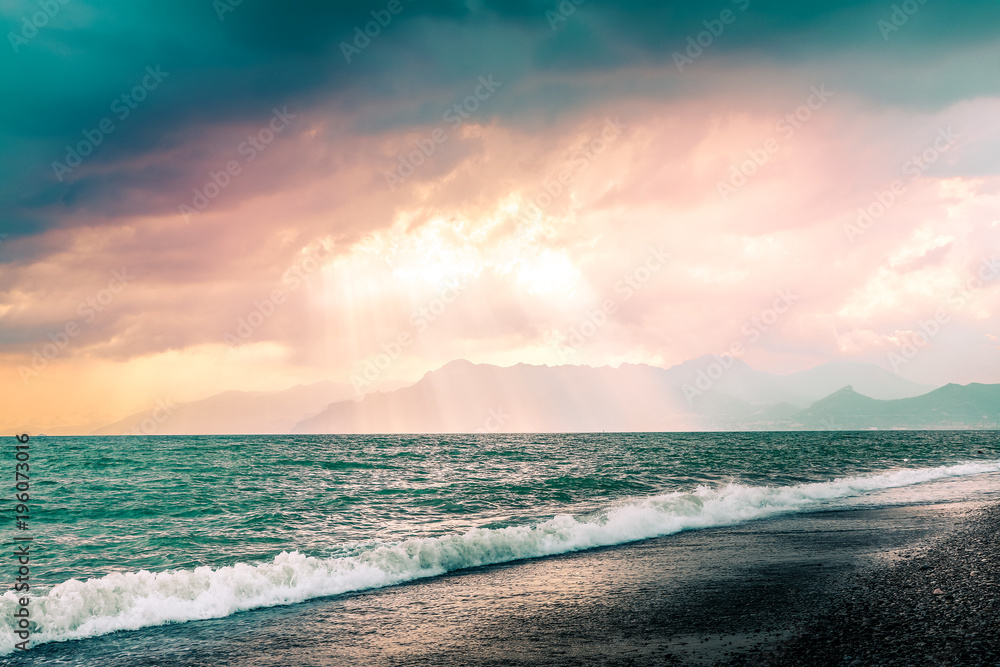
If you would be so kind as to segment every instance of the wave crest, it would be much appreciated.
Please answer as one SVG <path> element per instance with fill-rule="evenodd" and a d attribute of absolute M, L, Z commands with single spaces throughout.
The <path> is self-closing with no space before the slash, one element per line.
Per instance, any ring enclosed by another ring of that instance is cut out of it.
<path fill-rule="evenodd" d="M 765 487 L 734 484 L 717 488 L 700 487 L 692 492 L 677 492 L 619 503 L 601 512 L 581 517 L 562 515 L 531 525 L 492 529 L 476 528 L 459 535 L 409 540 L 393 544 L 369 543 L 357 555 L 325 558 L 284 551 L 268 562 L 186 570 L 123 572 L 83 581 L 73 579 L 57 585 L 45 594 L 31 597 L 32 644 L 83 638 L 175 622 L 221 618 L 243 610 L 295 603 L 313 598 L 385 586 L 471 567 L 558 554 L 672 534 L 683 530 L 725 525 L 813 507 L 819 502 L 945 478 L 1000 471 L 1000 462 L 905 470 L 787 487 Z M 0 654 L 13 652 L 16 640 L 12 617 L 19 595 L 8 590 L 0 599 Z"/>

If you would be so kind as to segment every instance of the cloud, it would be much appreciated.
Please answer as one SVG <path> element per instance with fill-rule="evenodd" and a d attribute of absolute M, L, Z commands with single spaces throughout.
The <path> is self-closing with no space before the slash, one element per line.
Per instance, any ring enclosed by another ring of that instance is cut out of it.
<path fill-rule="evenodd" d="M 845 357 L 879 360 L 895 331 L 907 331 L 997 244 L 997 80 L 979 74 L 997 61 L 997 4 L 971 2 L 962 13 L 928 0 L 886 39 L 877 24 L 894 11 L 892 2 L 573 3 L 545 2 L 409 2 L 347 63 L 343 48 L 387 3 L 241 3 L 220 20 L 210 2 L 187 0 L 156 8 L 116 2 L 100 12 L 83 0 L 74 0 L 2 69 L 0 89 L 17 102 L 0 110 L 0 264 L 0 353 L 18 365 L 79 315 L 78 306 L 106 287 L 110 271 L 126 267 L 138 277 L 53 360 L 50 377 L 67 377 L 83 368 L 160 368 L 167 358 L 218 364 L 216 378 L 246 377 L 251 367 L 297 381 L 343 376 L 405 329 L 456 275 L 469 285 L 383 378 L 398 383 L 460 355 L 483 361 L 565 362 L 557 344 L 639 266 L 651 247 L 665 246 L 673 258 L 572 356 L 579 364 L 636 361 L 669 364 L 727 348 L 781 289 L 796 287 L 802 301 L 755 342 L 746 360 L 773 369 Z M 334 248 L 330 257 L 235 349 L 223 338 L 266 301 L 304 254 L 321 246 Z M 994 289 L 956 317 L 973 340 L 993 323 Z M 94 134 L 106 117 L 115 125 L 61 181 L 52 164 Z M 700 54 L 679 70 L 675 57 L 707 31 Z M 858 236 L 844 233 L 877 204 L 883 209 Z M 950 366 L 921 361 L 920 372 L 945 378 Z M 957 377 L 980 372 L 955 350 Z M 819 88 L 833 93 L 822 105 L 808 106 Z M 295 117 L 275 131 L 275 110 Z M 942 131 L 958 135 L 938 151 Z M 149 69 L 168 72 L 153 85 Z M 483 78 L 499 83 L 486 95 Z M 622 131 L 601 137 L 617 121 Z"/>

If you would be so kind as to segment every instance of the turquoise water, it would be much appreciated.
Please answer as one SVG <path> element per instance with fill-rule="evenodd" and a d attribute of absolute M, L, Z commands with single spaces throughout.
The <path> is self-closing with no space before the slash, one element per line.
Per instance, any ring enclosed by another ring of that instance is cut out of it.
<path fill-rule="evenodd" d="M 382 586 L 473 566 L 589 548 L 811 508 L 830 500 L 931 480 L 1000 470 L 993 432 L 830 432 L 822 433 L 595 434 L 426 436 L 41 437 L 31 440 L 34 642 L 71 639 L 166 623 L 221 617 L 247 609 L 292 603 L 316 597 Z M 0 599 L 0 651 L 13 648 L 13 592 Z M 13 523 L 13 506 L 3 508 Z"/>

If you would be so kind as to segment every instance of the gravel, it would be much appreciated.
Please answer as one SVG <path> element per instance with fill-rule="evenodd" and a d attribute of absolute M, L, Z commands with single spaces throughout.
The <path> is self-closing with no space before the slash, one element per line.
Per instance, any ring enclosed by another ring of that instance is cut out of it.
<path fill-rule="evenodd" d="M 963 527 L 923 549 L 900 552 L 895 563 L 851 577 L 829 603 L 798 629 L 793 638 L 760 650 L 732 657 L 717 664 L 737 666 L 791 665 L 828 666 L 971 666 L 986 665 L 1000 667 L 1000 504 L 974 512 Z"/>

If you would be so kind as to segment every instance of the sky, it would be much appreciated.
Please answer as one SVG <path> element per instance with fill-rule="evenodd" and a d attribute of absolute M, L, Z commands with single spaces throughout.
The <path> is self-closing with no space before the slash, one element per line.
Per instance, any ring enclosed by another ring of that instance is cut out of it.
<path fill-rule="evenodd" d="M 673 365 L 708 354 L 732 353 L 759 370 L 786 374 L 837 360 L 866 361 L 924 384 L 1000 381 L 1000 4 L 978 0 L 649 2 L 432 0 L 298 1 L 0 0 L 5 40 L 0 51 L 0 333 L 0 426 L 30 423 L 45 428 L 112 421 L 165 400 L 193 400 L 231 389 L 262 391 L 331 379 L 358 394 L 407 384 L 454 358 L 496 364 Z"/>

